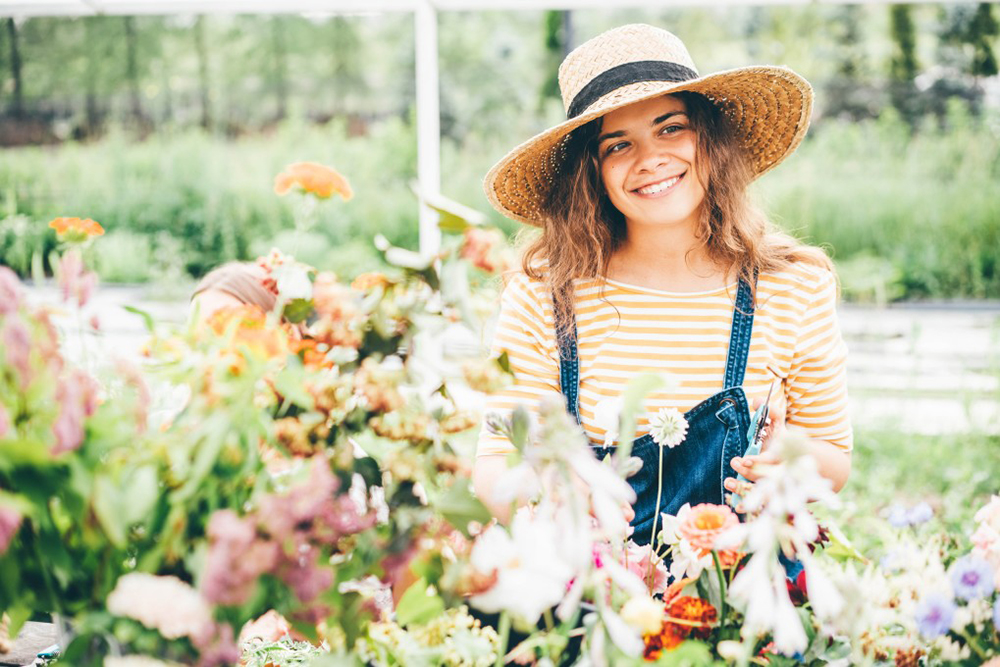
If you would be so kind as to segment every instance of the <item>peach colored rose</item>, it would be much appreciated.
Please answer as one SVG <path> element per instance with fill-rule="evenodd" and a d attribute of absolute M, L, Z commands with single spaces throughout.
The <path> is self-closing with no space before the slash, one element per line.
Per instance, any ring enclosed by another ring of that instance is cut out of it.
<path fill-rule="evenodd" d="M 733 510 L 727 506 L 704 503 L 688 508 L 683 508 L 678 514 L 678 524 L 677 533 L 680 538 L 685 540 L 704 556 L 715 549 L 715 540 L 723 533 L 739 524 L 739 519 Z M 739 552 L 720 551 L 719 556 L 724 567 L 732 566 L 739 558 Z"/>

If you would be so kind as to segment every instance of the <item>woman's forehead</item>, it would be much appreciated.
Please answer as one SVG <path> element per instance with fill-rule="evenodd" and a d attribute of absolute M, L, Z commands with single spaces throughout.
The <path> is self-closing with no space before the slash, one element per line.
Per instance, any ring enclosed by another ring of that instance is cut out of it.
<path fill-rule="evenodd" d="M 600 130 L 604 133 L 630 129 L 631 126 L 639 126 L 652 125 L 658 119 L 667 114 L 680 112 L 686 114 L 686 106 L 680 98 L 669 95 L 664 95 L 632 104 L 610 112 L 603 117 Z"/>

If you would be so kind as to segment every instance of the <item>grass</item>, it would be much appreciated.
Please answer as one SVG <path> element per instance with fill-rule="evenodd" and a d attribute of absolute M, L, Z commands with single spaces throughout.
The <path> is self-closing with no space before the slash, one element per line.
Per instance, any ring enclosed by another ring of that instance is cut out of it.
<path fill-rule="evenodd" d="M 116 236 L 114 252 L 107 251 L 101 269 L 109 279 L 144 280 L 155 278 L 167 264 L 195 276 L 226 260 L 251 257 L 275 245 L 287 251 L 293 244 L 293 203 L 272 193 L 273 176 L 291 161 L 314 160 L 335 166 L 348 177 L 357 194 L 351 202 L 333 201 L 320 207 L 319 222 L 299 251 L 311 262 L 348 276 L 380 266 L 369 240 L 381 232 L 397 245 L 416 248 L 418 204 L 409 187 L 415 175 L 416 141 L 412 124 L 396 119 L 374 125 L 367 136 L 351 137 L 340 122 L 318 127 L 290 121 L 271 134 L 230 141 L 195 130 L 158 134 L 139 144 L 117 132 L 96 143 L 0 151 L 0 262 L 26 275 L 34 252 L 45 256 L 55 240 L 44 224 L 57 215 L 91 216 Z M 846 298 L 882 302 L 903 298 L 1000 298 L 1000 159 L 1000 118 L 971 118 L 962 106 L 955 105 L 942 126 L 930 122 L 915 133 L 890 110 L 877 121 L 849 123 L 827 118 L 817 124 L 794 156 L 753 188 L 778 224 L 810 242 L 824 246 L 836 258 Z M 497 158 L 523 138 L 524 128 L 498 127 L 491 136 L 469 138 L 462 146 L 447 141 L 442 148 L 443 193 L 489 214 L 495 223 L 512 233 L 518 225 L 493 213 L 482 192 L 481 178 Z"/>

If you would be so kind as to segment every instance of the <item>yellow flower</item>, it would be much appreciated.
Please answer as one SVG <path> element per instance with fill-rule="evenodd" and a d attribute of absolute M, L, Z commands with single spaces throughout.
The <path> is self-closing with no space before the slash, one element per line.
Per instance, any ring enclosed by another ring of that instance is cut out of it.
<path fill-rule="evenodd" d="M 353 195 L 352 189 L 345 177 L 331 167 L 312 162 L 301 162 L 288 165 L 284 171 L 276 176 L 274 188 L 277 195 L 285 195 L 295 186 L 304 192 L 323 199 L 330 198 L 333 194 L 338 194 L 346 201 L 350 200 Z"/>

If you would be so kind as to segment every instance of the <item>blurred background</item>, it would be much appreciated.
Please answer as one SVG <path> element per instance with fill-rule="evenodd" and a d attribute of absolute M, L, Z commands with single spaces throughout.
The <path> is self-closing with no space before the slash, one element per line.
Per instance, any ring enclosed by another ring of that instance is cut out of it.
<path fill-rule="evenodd" d="M 481 190 L 482 175 L 510 148 L 564 117 L 556 81 L 557 65 L 570 49 L 607 28 L 638 20 L 666 27 L 683 38 L 702 72 L 760 63 L 788 65 L 812 81 L 817 96 L 812 128 L 797 153 L 753 188 L 778 225 L 833 255 L 847 302 L 840 315 L 850 349 L 852 407 L 858 427 L 857 473 L 847 497 L 858 504 L 859 521 L 891 498 L 937 498 L 960 516 L 969 512 L 968 495 L 993 491 L 1000 468 L 1000 167 L 1000 5 L 992 3 L 725 5 L 690 2 L 691 6 L 657 10 L 438 11 L 442 194 L 485 213 L 508 234 L 518 226 L 492 212 Z M 108 232 L 91 250 L 102 281 L 128 285 L 105 291 L 104 335 L 140 336 L 139 318 L 124 321 L 120 304 L 135 303 L 168 319 L 183 320 L 192 281 L 225 260 L 253 258 L 276 246 L 346 279 L 381 265 L 371 237 L 380 232 L 399 246 L 417 249 L 419 205 L 409 183 L 417 176 L 415 26 L 412 12 L 348 15 L 118 16 L 3 18 L 0 42 L 0 261 L 24 276 L 45 276 L 55 237 L 46 222 L 58 215 L 97 219 Z M 338 168 L 355 188 L 355 199 L 321 208 L 319 224 L 295 240 L 293 204 L 273 193 L 273 178 L 288 162 L 318 161 Z"/>

